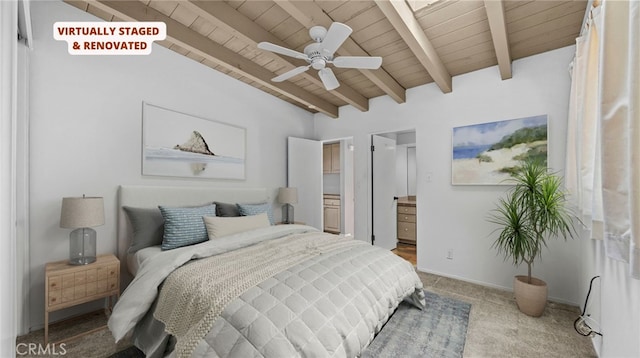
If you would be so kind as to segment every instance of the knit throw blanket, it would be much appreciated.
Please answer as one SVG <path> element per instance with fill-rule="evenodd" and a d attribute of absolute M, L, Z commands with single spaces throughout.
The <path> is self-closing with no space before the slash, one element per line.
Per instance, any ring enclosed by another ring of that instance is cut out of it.
<path fill-rule="evenodd" d="M 181 267 L 168 276 L 160 292 L 154 317 L 164 323 L 166 331 L 177 338 L 176 351 L 178 357 L 190 357 L 199 341 L 206 335 L 227 304 L 241 295 L 250 288 L 275 275 L 302 262 L 327 252 L 363 244 L 361 241 L 315 232 L 303 234 L 294 234 L 282 238 L 266 241 L 252 246 L 192 262 Z"/>

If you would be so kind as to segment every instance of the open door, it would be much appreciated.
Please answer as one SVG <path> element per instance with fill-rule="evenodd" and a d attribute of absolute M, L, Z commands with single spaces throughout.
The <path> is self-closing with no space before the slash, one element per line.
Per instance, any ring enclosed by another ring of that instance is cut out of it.
<path fill-rule="evenodd" d="M 287 180 L 288 186 L 297 188 L 298 198 L 298 203 L 294 205 L 294 220 L 322 230 L 323 225 L 322 216 L 322 143 L 318 141 L 292 137 L 288 137 L 288 176 Z"/>
<path fill-rule="evenodd" d="M 372 241 L 373 244 L 389 250 L 395 249 L 397 245 L 396 220 L 396 216 L 395 179 L 396 141 L 392 139 L 387 138 L 377 135 L 372 135 L 372 218 L 373 222 Z"/>

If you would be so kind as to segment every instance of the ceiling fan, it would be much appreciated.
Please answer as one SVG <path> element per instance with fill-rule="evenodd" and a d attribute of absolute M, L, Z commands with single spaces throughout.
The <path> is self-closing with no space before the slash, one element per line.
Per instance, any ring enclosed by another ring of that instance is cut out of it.
<path fill-rule="evenodd" d="M 338 68 L 371 69 L 376 69 L 380 67 L 382 63 L 382 57 L 352 56 L 343 56 L 333 57 L 336 50 L 344 43 L 353 30 L 348 26 L 341 23 L 335 22 L 327 29 L 321 26 L 314 26 L 309 29 L 309 35 L 316 42 L 306 46 L 303 53 L 293 50 L 268 42 L 260 42 L 257 47 L 261 49 L 307 61 L 308 65 L 295 68 L 280 75 L 271 80 L 275 82 L 281 82 L 286 80 L 306 71 L 312 67 L 319 71 L 318 74 L 322 82 L 327 90 L 332 90 L 336 88 L 340 85 L 334 73 L 327 65 L 330 64 Z"/>

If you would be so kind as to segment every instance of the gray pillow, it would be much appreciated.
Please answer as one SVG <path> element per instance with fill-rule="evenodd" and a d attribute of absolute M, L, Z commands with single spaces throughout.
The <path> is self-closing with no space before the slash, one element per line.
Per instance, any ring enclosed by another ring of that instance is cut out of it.
<path fill-rule="evenodd" d="M 219 217 L 237 217 L 241 216 L 240 212 L 236 204 L 225 203 L 217 201 L 213 203 L 216 205 L 216 216 Z"/>
<path fill-rule="evenodd" d="M 164 232 L 164 219 L 159 209 L 157 208 L 140 208 L 124 206 L 123 209 L 133 229 L 133 236 L 131 244 L 128 250 L 129 253 L 134 253 L 144 248 L 152 246 L 157 246 L 162 244 Z"/>

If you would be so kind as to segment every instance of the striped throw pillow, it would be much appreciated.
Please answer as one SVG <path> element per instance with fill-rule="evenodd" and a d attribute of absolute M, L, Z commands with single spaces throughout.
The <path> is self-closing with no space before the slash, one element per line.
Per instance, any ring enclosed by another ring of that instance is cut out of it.
<path fill-rule="evenodd" d="M 203 218 L 205 216 L 215 216 L 215 205 L 209 205 L 200 207 L 169 207 L 159 206 L 160 211 L 165 220 L 164 227 L 164 234 L 162 244 L 162 250 L 169 250 L 185 246 L 196 244 L 208 240 L 207 230 Z"/>
<path fill-rule="evenodd" d="M 274 221 L 272 209 L 271 204 L 264 202 L 266 203 L 250 204 L 237 204 L 241 215 L 244 216 L 250 216 L 259 214 L 263 213 L 267 213 L 268 218 L 271 225 L 274 225 Z"/>

